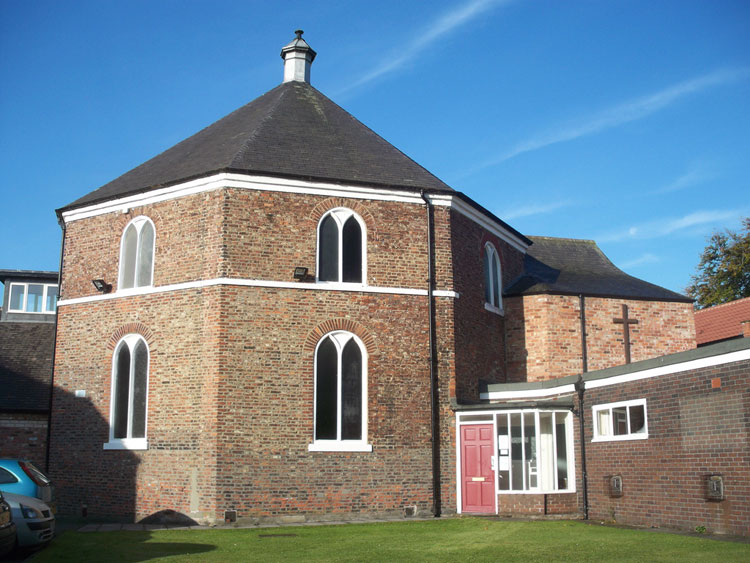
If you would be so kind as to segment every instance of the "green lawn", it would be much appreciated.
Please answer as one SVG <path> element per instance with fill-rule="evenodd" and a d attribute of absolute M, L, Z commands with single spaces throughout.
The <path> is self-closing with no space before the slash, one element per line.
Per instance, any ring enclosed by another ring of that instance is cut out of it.
<path fill-rule="evenodd" d="M 750 544 L 714 540 L 709 537 L 696 537 L 584 524 L 580 522 L 560 521 L 523 522 L 490 520 L 475 518 L 449 518 L 439 520 L 347 525 L 241 529 L 166 530 L 150 532 L 65 532 L 34 558 L 33 562 L 86 561 L 128 562 L 145 561 L 425 561 L 681 561 L 720 562 L 750 561 Z"/>

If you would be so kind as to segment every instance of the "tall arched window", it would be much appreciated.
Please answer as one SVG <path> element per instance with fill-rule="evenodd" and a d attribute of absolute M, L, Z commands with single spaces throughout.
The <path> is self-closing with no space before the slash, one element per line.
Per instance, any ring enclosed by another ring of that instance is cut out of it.
<path fill-rule="evenodd" d="M 148 346 L 143 338 L 136 334 L 130 334 L 123 337 L 116 346 L 113 358 L 110 412 L 110 431 L 109 442 L 105 445 L 105 449 L 147 449 L 146 433 L 149 355 Z"/>
<path fill-rule="evenodd" d="M 315 355 L 314 414 L 314 442 L 308 448 L 312 451 L 371 451 L 371 446 L 366 443 L 367 429 L 367 401 L 366 354 L 363 344 L 355 335 L 341 330 L 327 334 L 318 344 Z"/>
<path fill-rule="evenodd" d="M 155 237 L 155 231 L 153 223 L 146 217 L 137 217 L 128 224 L 123 233 L 121 243 L 119 280 L 118 281 L 118 289 L 126 289 L 153 285 L 153 268 Z"/>
<path fill-rule="evenodd" d="M 327 213 L 321 220 L 318 227 L 318 263 L 317 272 L 319 281 L 355 283 L 364 283 L 365 277 L 365 255 L 366 241 L 364 223 L 353 211 L 345 208 L 337 208 Z"/>
<path fill-rule="evenodd" d="M 485 302 L 485 307 L 491 310 L 502 311 L 502 280 L 500 260 L 497 252 L 494 246 L 490 243 L 486 243 L 484 250 L 483 268 L 484 272 Z"/>

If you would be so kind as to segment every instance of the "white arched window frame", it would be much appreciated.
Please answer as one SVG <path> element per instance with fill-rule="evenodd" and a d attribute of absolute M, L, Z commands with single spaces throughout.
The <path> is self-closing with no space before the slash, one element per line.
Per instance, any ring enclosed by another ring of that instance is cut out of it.
<path fill-rule="evenodd" d="M 150 353 L 145 339 L 137 334 L 128 334 L 119 341 L 113 353 L 112 364 L 109 441 L 104 444 L 104 449 L 120 449 L 143 450 L 148 449 L 147 434 L 148 388 Z"/>
<path fill-rule="evenodd" d="M 337 208 L 329 211 L 321 217 L 317 229 L 316 281 L 320 283 L 340 283 L 366 285 L 367 257 L 367 232 L 365 223 L 359 215 L 347 208 Z M 357 232 L 360 239 L 359 244 L 353 244 L 351 238 L 357 234 L 354 230 L 355 225 L 359 227 Z M 333 238 L 335 238 L 335 252 L 330 252 L 334 249 Z"/>
<path fill-rule="evenodd" d="M 148 217 L 140 216 L 130 221 L 123 231 L 120 250 L 120 264 L 118 280 L 118 291 L 122 290 L 153 286 L 153 279 L 155 244 L 155 228 L 153 223 Z"/>
<path fill-rule="evenodd" d="M 367 368 L 368 358 L 366 349 L 361 340 L 354 334 L 344 331 L 335 331 L 322 336 L 315 349 L 314 364 L 313 441 L 308 447 L 308 451 L 354 451 L 367 452 L 372 451 L 372 445 L 367 443 Z M 345 381 L 347 368 L 345 364 L 347 353 L 359 352 L 359 391 L 352 401 L 346 399 Z M 357 418 L 347 420 L 347 412 L 352 406 L 360 408 Z M 351 435 L 352 422 L 360 428 L 356 435 Z M 320 396 L 322 393 L 329 394 L 328 400 Z M 335 382 L 335 389 L 331 390 L 331 382 Z M 321 407 L 325 408 L 325 412 L 321 412 Z"/>
<path fill-rule="evenodd" d="M 503 314 L 502 295 L 502 273 L 501 264 L 498 252 L 492 244 L 488 242 L 484 248 L 483 265 L 485 300 L 485 307 L 486 309 L 499 314 Z"/>

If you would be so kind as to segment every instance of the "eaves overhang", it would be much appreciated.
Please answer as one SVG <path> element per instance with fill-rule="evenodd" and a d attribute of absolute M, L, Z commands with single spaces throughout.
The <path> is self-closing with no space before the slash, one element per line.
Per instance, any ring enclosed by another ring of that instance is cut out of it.
<path fill-rule="evenodd" d="M 685 296 L 672 297 L 668 296 L 661 297 L 649 296 L 627 295 L 603 292 L 582 292 L 559 290 L 547 288 L 535 290 L 533 289 L 520 292 L 503 293 L 503 297 L 520 297 L 538 295 L 553 295 L 578 296 L 597 298 L 646 301 L 672 302 L 693 303 L 695 299 Z"/>

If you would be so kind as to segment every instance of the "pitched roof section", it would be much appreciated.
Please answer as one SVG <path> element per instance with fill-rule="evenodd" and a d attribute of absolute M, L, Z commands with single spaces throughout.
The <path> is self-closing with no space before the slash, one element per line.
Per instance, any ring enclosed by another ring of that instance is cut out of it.
<path fill-rule="evenodd" d="M 742 321 L 750 321 L 750 297 L 695 311 L 696 342 L 698 346 L 729 339 L 743 336 Z"/>
<path fill-rule="evenodd" d="M 17 322 L 1 322 L 0 327 L 0 398 L 0 411 L 47 411 L 49 407 L 50 382 L 52 374 L 53 349 L 55 330 L 55 323 Z"/>
<path fill-rule="evenodd" d="M 400 189 L 424 189 L 453 192 L 450 187 L 408 157 L 307 83 L 299 81 L 290 81 L 281 85 L 134 169 L 63 208 L 63 210 L 117 198 L 221 172 L 239 172 L 340 183 L 362 184 Z"/>
<path fill-rule="evenodd" d="M 565 294 L 667 301 L 692 302 L 688 297 L 628 275 L 616 267 L 603 253 L 594 241 L 587 240 L 531 236 L 532 244 L 525 258 L 524 273 L 505 290 L 505 295 L 556 294 Z"/>

